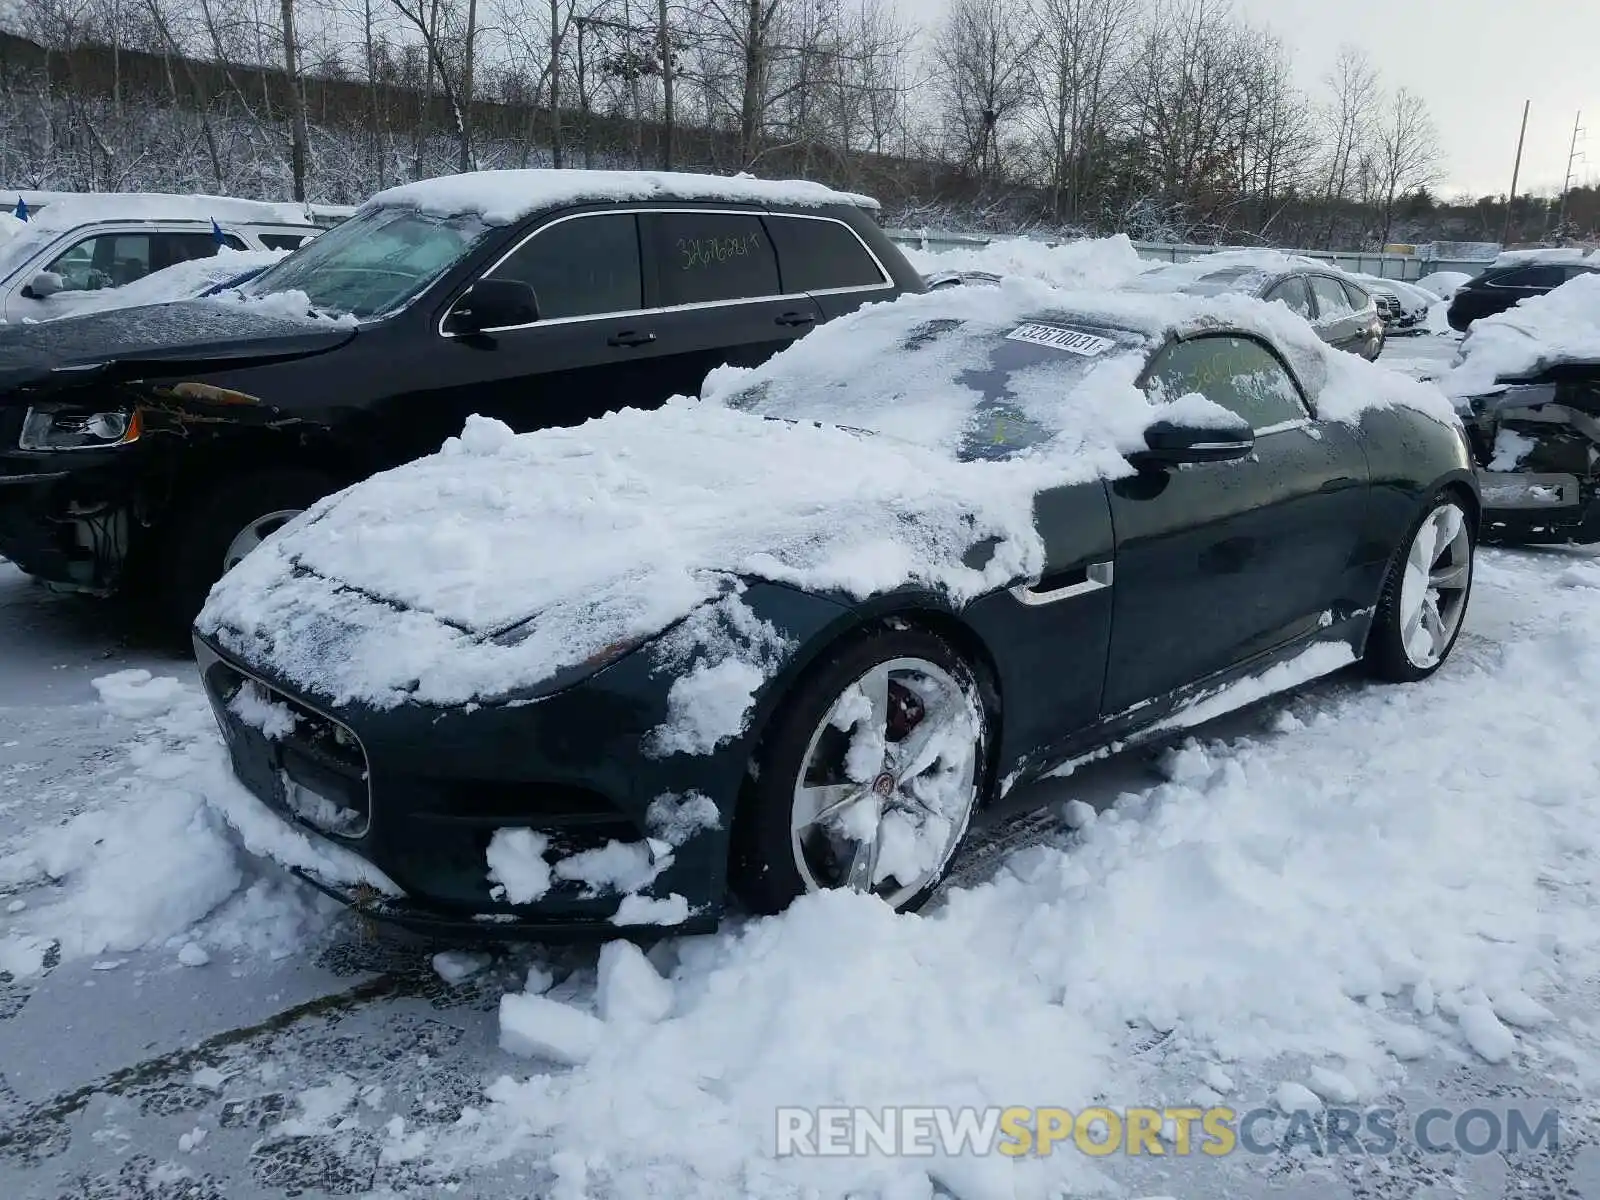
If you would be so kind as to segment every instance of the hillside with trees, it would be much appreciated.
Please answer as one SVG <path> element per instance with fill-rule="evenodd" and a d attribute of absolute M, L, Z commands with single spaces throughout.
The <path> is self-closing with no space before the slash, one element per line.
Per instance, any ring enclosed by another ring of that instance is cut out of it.
<path fill-rule="evenodd" d="M 1503 196 L 1441 201 L 1434 193 L 1444 171 L 1425 98 L 1381 78 L 1359 51 L 1348 48 L 1312 95 L 1298 86 L 1289 47 L 1220 0 L 953 0 L 936 28 L 913 29 L 887 0 L 16 0 L 0 19 L 0 186 L 76 190 L 175 190 L 351 203 L 394 183 L 463 169 L 532 166 L 654 167 L 806 176 L 878 195 L 893 222 L 995 232 L 1123 232 L 1140 239 L 1353 248 L 1432 240 L 1498 240 L 1506 216 Z M 1592 235 L 1600 226 L 1600 194 L 1575 188 L 1561 230 L 1558 200 L 1517 197 L 1513 241 Z"/>

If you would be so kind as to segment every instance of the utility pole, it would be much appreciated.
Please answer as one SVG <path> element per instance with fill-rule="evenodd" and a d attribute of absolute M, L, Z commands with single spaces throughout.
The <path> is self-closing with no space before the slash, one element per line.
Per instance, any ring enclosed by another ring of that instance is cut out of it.
<path fill-rule="evenodd" d="M 1509 244 L 1516 190 L 1520 172 L 1520 166 L 1531 100 L 1526 101 L 1518 141 L 1511 190 L 1508 196 L 1506 215 L 1502 235 L 1502 248 Z"/>
<path fill-rule="evenodd" d="M 1583 156 L 1583 152 L 1578 150 L 1579 135 L 1586 132 L 1581 126 L 1581 109 L 1575 120 L 1566 173 L 1562 189 L 1560 204 L 1560 213 L 1557 224 L 1557 240 L 1563 242 L 1567 239 L 1565 221 L 1574 165 L 1578 158 Z"/>

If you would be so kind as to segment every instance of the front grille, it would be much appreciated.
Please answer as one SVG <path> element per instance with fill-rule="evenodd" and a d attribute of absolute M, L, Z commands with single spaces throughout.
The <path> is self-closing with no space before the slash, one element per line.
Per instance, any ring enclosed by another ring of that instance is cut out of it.
<path fill-rule="evenodd" d="M 358 736 L 345 724 L 270 685 L 219 661 L 208 671 L 209 680 L 229 718 L 267 741 L 277 778 L 272 797 L 264 797 L 320 831 L 344 839 L 360 839 L 369 830 L 371 817 L 370 763 Z"/>

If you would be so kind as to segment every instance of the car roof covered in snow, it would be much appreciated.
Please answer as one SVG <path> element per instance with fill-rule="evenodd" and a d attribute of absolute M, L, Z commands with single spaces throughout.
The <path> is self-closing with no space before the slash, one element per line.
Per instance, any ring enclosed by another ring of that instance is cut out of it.
<path fill-rule="evenodd" d="M 61 231 L 94 221 L 117 220 L 180 220 L 229 224 L 311 226 L 305 205 L 205 195 L 185 195 L 154 193 L 81 193 L 27 191 L 0 194 L 8 212 L 13 211 L 19 196 L 29 209 L 28 224 L 38 229 Z"/>
<path fill-rule="evenodd" d="M 1490 266 L 1490 270 L 1527 265 L 1583 265 L 1600 270 L 1600 251 L 1579 247 L 1560 247 L 1556 248 L 1534 248 L 1504 251 L 1498 255 Z"/>
<path fill-rule="evenodd" d="M 675 200 L 814 207 L 838 205 L 877 210 L 879 204 L 870 197 L 837 191 L 815 182 L 766 180 L 744 175 L 730 177 L 678 172 L 531 169 L 479 171 L 440 177 L 392 187 L 373 196 L 363 207 L 404 206 L 441 216 L 473 214 L 492 225 L 511 224 L 537 212 L 580 203 Z"/>

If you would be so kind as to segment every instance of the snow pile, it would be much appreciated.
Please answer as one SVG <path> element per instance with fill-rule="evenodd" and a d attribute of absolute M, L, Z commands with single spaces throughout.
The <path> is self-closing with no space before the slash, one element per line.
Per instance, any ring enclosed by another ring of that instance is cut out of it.
<path fill-rule="evenodd" d="M 408 207 L 443 216 L 473 213 L 492 225 L 511 224 L 537 212 L 579 203 L 664 200 L 720 201 L 760 205 L 789 205 L 815 207 L 837 204 L 876 209 L 879 204 L 869 197 L 835 191 L 814 182 L 761 180 L 747 175 L 727 177 L 691 173 L 593 170 L 516 169 L 469 172 L 400 185 L 375 194 L 359 211 L 386 206 Z"/>
<path fill-rule="evenodd" d="M 1431 273 L 1417 280 L 1415 286 L 1420 289 L 1430 293 L 1445 301 L 1453 299 L 1455 292 L 1474 277 L 1462 272 L 1440 271 Z"/>
<path fill-rule="evenodd" d="M 980 247 L 961 247 L 937 252 L 901 247 L 907 258 L 919 272 L 966 271 L 1035 279 L 1069 290 L 1119 286 L 1145 267 L 1129 239 L 1124 234 L 1111 237 L 1079 240 L 1053 245 L 1026 238 L 999 239 Z"/>
<path fill-rule="evenodd" d="M 659 1195 L 926 1194 L 929 1180 L 962 1197 L 1040 1197 L 1093 1190 L 1097 1163 L 1077 1154 L 1040 1159 L 773 1159 L 774 1108 L 792 1105 L 1131 1105 L 1198 1097 L 1246 1110 L 1270 1098 L 1285 1112 L 1383 1100 L 1415 1059 L 1504 1061 L 1522 1055 L 1593 1071 L 1543 997 L 1594 977 L 1600 954 L 1591 898 L 1600 884 L 1600 794 L 1578 785 L 1600 771 L 1593 678 L 1600 669 L 1600 612 L 1580 592 L 1550 593 L 1548 562 L 1487 557 L 1479 564 L 1476 629 L 1444 672 L 1422 687 L 1333 686 L 1299 700 L 1273 723 L 1282 733 L 1187 745 L 1166 756 L 1164 781 L 1014 857 L 993 877 L 926 916 L 896 916 L 874 899 L 849 893 L 806 896 L 783 915 L 653 953 L 668 987 L 653 983 L 645 964 L 618 950 L 597 992 L 505 999 L 501 1039 L 540 1064 L 494 1083 L 486 1112 L 444 1134 L 440 1151 L 459 1162 L 542 1161 L 555 1149 L 587 1161 L 596 1193 L 624 1192 L 645 1176 Z M 1160 1035 L 1165 1053 L 1159 1070 L 1133 1049 Z M 1522 620 L 1529 592 L 1549 597 L 1540 622 Z M 1484 696 L 1495 696 L 1494 738 L 1483 738 Z"/>
<path fill-rule="evenodd" d="M 329 919 L 327 906 L 278 868 L 250 856 L 265 855 L 286 866 L 303 866 L 336 879 L 358 879 L 392 890 L 392 886 L 352 855 L 312 842 L 274 816 L 234 780 L 209 706 L 197 685 L 130 669 L 94 681 L 110 714 L 141 726 L 129 749 L 129 772 L 115 786 L 109 803 L 37 831 L 0 860 L 0 883 L 10 888 L 50 886 L 50 890 L 12 919 L 13 933 L 0 941 L 0 959 L 19 959 L 54 941 L 68 958 L 170 945 L 184 965 L 204 965 L 206 948 L 281 955 Z"/>
<path fill-rule="evenodd" d="M 1238 296 L 1207 298 L 1062 291 L 1015 278 L 994 289 L 953 288 L 868 307 L 826 325 L 756 370 L 720 368 L 706 380 L 703 402 L 680 398 L 653 412 L 622 410 L 579 426 L 515 436 L 502 423 L 475 417 L 439 453 L 374 477 L 315 505 L 216 585 L 198 623 L 238 653 L 337 703 L 461 702 L 537 686 L 593 658 L 612 657 L 752 578 L 866 597 L 911 583 L 942 592 L 956 605 L 1036 572 L 1044 552 L 1032 518 L 1038 489 L 1131 474 L 1126 454 L 1144 447 L 1144 429 L 1165 415 L 1134 386 L 1152 345 L 1172 332 L 1234 327 L 1261 332 L 1282 348 L 1325 419 L 1357 422 L 1367 409 L 1403 403 L 1452 424 L 1456 414 L 1436 391 L 1327 348 L 1287 309 Z M 737 731 L 766 652 L 689 680 L 665 738 L 671 747 L 705 746 Z M 1065 328 L 1075 350 L 1051 340 Z M 1033 322 L 1042 312 L 1062 326 Z"/>
<path fill-rule="evenodd" d="M 1461 345 L 1459 364 L 1439 381 L 1450 395 L 1471 396 L 1493 387 L 1496 381 L 1531 377 L 1559 363 L 1600 361 L 1600 273 L 1583 273 L 1545 294 L 1521 300 L 1511 309 L 1475 321 Z"/>
<path fill-rule="evenodd" d="M 50 319 L 101 310 L 164 303 L 198 296 L 213 287 L 233 280 L 247 273 L 262 269 L 282 259 L 288 251 L 236 251 L 222 246 L 215 256 L 193 259 L 152 273 L 137 281 L 115 288 L 57 293 L 41 303 L 41 319 Z"/>

